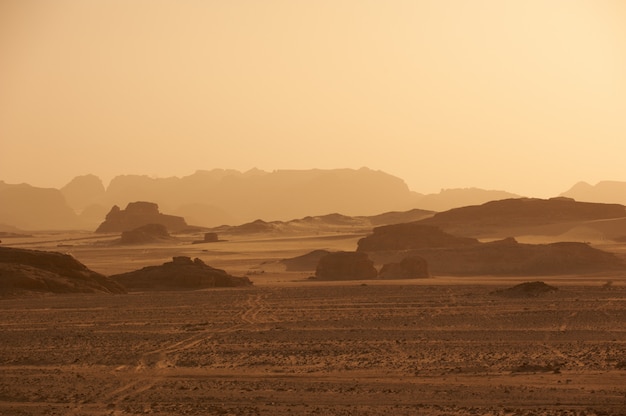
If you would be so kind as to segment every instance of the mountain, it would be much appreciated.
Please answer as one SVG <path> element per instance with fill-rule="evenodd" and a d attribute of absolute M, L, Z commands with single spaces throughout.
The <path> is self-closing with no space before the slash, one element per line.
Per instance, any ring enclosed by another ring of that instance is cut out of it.
<path fill-rule="evenodd" d="M 585 182 L 579 182 L 567 191 L 562 193 L 561 196 L 572 198 L 580 201 L 604 203 L 617 203 L 626 205 L 626 182 L 612 181 L 601 181 L 595 185 L 591 185 Z"/>
<path fill-rule="evenodd" d="M 283 220 L 311 215 L 325 214 L 329 212 L 341 212 L 346 215 L 371 215 L 385 211 L 409 209 L 413 207 L 417 194 L 410 191 L 407 185 L 400 179 L 383 172 L 363 168 L 358 170 L 348 169 L 320 170 L 281 170 L 270 172 L 255 170 L 243 173 L 230 170 L 199 171 L 192 175 L 180 178 L 153 178 L 133 175 L 119 176 L 112 180 L 106 192 L 106 200 L 119 206 L 137 200 L 153 201 L 169 212 L 193 209 L 204 206 L 206 211 L 218 212 L 221 221 L 231 217 L 236 224 L 260 218 L 267 220 Z M 221 225 L 205 222 L 193 225 Z M 201 213 L 199 217 L 206 222 Z"/>
<path fill-rule="evenodd" d="M 26 230 L 79 229 L 80 222 L 76 214 L 68 205 L 63 195 L 59 190 L 51 188 L 40 188 L 25 184 L 10 184 L 0 181 L 0 223 Z"/>
<path fill-rule="evenodd" d="M 90 174 L 88 175 L 78 176 L 73 179 L 66 185 L 60 189 L 68 205 L 78 213 L 80 213 L 96 201 L 103 198 L 106 191 L 101 179 L 94 175 Z"/>

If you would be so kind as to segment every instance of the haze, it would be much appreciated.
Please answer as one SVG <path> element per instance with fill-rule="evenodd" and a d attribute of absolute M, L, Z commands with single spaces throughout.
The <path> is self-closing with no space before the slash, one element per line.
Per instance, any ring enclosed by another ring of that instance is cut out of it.
<path fill-rule="evenodd" d="M 619 1 L 383 1 L 159 1 L 3 0 L 0 11 L 0 180 L 60 188 L 75 176 L 92 172 L 107 181 L 117 174 L 187 175 L 198 169 L 300 169 L 368 166 L 401 177 L 416 192 L 437 192 L 440 188 L 471 187 L 505 190 L 528 196 L 554 196 L 578 181 L 626 180 L 622 159 L 626 149 L 626 3 Z"/>

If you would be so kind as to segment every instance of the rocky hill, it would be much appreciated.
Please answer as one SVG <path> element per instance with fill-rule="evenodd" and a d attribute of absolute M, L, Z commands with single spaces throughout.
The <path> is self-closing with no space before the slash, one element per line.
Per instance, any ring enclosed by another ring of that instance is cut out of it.
<path fill-rule="evenodd" d="M 479 244 L 477 239 L 465 237 L 458 237 L 445 232 L 436 226 L 424 225 L 418 222 L 398 224 L 378 227 L 374 229 L 372 234 L 358 241 L 358 251 L 403 250 L 435 248 L 453 248 Z"/>
<path fill-rule="evenodd" d="M 626 218 L 626 207 L 618 204 L 606 204 L 583 202 L 579 202 L 569 198 L 560 197 L 548 199 L 522 198 L 493 201 L 480 205 L 457 208 L 442 212 L 420 221 L 421 224 L 437 226 L 454 235 L 477 237 L 502 237 L 535 234 L 539 235 L 546 234 L 558 235 L 566 232 L 572 228 L 584 224 L 591 226 L 591 222 L 600 221 L 622 219 Z"/>
<path fill-rule="evenodd" d="M 616 255 L 596 249 L 587 244 L 574 242 L 562 242 L 547 244 L 522 244 L 511 238 L 486 243 L 482 243 L 475 239 L 464 237 L 457 237 L 432 226 L 425 226 L 419 222 L 375 228 L 373 234 L 358 241 L 358 252 L 367 253 L 374 262 L 380 265 L 391 262 L 399 262 L 409 256 L 417 256 L 426 260 L 429 271 L 435 275 L 505 275 L 526 276 L 561 274 L 579 274 L 621 270 L 626 270 L 626 264 Z"/>
<path fill-rule="evenodd" d="M 213 268 L 197 258 L 193 260 L 185 256 L 174 257 L 172 261 L 159 266 L 150 266 L 134 271 L 110 276 L 110 278 L 129 290 L 193 290 L 206 288 L 250 286 L 252 284 L 248 278 L 231 276 L 223 270 Z"/>
<path fill-rule="evenodd" d="M 121 286 L 104 276 L 89 269 L 84 265 L 69 255 L 53 252 L 30 250 L 6 247 L 0 247 L 0 296 L 12 296 L 30 293 L 123 293 L 126 292 Z"/>
<path fill-rule="evenodd" d="M 97 228 L 96 233 L 102 233 L 121 232 L 130 231 L 149 224 L 159 224 L 165 227 L 167 231 L 175 232 L 189 228 L 184 218 L 160 213 L 157 203 L 139 201 L 130 203 L 122 211 L 118 206 L 114 206 L 107 215 L 105 221 Z"/>

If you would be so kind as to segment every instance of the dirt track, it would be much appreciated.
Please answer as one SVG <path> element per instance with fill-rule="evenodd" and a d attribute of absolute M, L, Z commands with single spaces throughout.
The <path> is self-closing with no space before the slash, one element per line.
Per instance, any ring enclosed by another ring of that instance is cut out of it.
<path fill-rule="evenodd" d="M 415 283 L 363 284 L 356 282 L 341 284 L 302 283 L 195 292 L 139 293 L 115 296 L 63 296 L 0 301 L 0 415 L 115 415 L 132 414 L 247 415 L 328 414 L 351 415 L 475 415 L 490 414 L 617 415 L 626 413 L 626 287 L 620 284 L 614 286 L 566 284 L 557 293 L 531 299 L 507 299 L 488 294 L 503 284 L 450 285 L 434 280 Z"/>

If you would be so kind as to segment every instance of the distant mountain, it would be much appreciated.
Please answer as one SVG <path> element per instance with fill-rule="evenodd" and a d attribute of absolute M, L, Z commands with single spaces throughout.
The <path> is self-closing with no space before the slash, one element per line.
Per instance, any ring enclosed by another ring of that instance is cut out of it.
<path fill-rule="evenodd" d="M 76 214 L 67 204 L 63 195 L 59 190 L 50 188 L 39 188 L 24 184 L 7 184 L 0 180 L 0 223 L 26 230 L 79 229 L 79 220 Z"/>
<path fill-rule="evenodd" d="M 561 196 L 573 198 L 579 201 L 606 203 L 617 203 L 626 205 L 626 182 L 612 181 L 600 181 L 595 186 L 584 182 L 579 182 L 567 191 L 562 193 Z"/>
<path fill-rule="evenodd" d="M 283 220 L 311 215 L 325 214 L 329 212 L 340 212 L 347 215 L 370 215 L 392 210 L 405 210 L 413 207 L 418 194 L 411 192 L 406 184 L 400 179 L 383 172 L 363 168 L 358 170 L 348 169 L 320 170 L 281 170 L 270 172 L 255 170 L 243 173 L 230 170 L 199 171 L 192 175 L 180 178 L 150 178 L 146 176 L 119 176 L 113 179 L 106 192 L 106 201 L 120 205 L 137 200 L 154 201 L 166 211 L 175 213 L 183 207 L 203 205 L 214 210 L 218 209 L 240 223 L 260 218 L 267 220 Z M 220 225 L 204 223 L 195 225 Z"/>
<path fill-rule="evenodd" d="M 77 213 L 81 213 L 88 206 L 93 205 L 95 201 L 101 200 L 105 195 L 106 190 L 100 178 L 94 175 L 89 174 L 89 175 L 78 176 L 73 179 L 60 190 L 69 206 L 74 209 Z"/>
<path fill-rule="evenodd" d="M 443 190 L 439 193 L 426 195 L 411 191 L 403 180 L 384 172 L 363 168 L 357 169 L 344 169 L 278 170 L 270 172 L 255 169 L 245 172 L 221 169 L 203 170 L 184 177 L 155 178 L 141 175 L 123 175 L 115 177 L 106 188 L 96 175 L 77 176 L 60 190 L 48 190 L 56 193 L 56 202 L 50 203 L 41 188 L 30 187 L 32 196 L 13 198 L 9 205 L 0 210 L 0 223 L 31 230 L 40 228 L 57 229 L 96 229 L 113 206 L 125 206 L 132 201 L 150 201 L 156 203 L 166 212 L 184 217 L 189 225 L 211 227 L 242 224 L 261 218 L 266 221 L 281 221 L 308 216 L 318 216 L 336 212 L 349 216 L 369 216 L 397 212 L 408 222 L 419 218 L 408 218 L 407 210 L 416 209 L 414 213 L 419 217 L 423 211 L 444 211 L 451 208 L 484 203 L 488 201 L 514 197 L 511 193 L 473 188 Z M 26 185 L 8 185 L 1 182 L 0 189 Z M 372 218 L 372 224 L 380 225 L 388 221 L 379 222 Z M 58 214 L 64 210 L 63 218 Z"/>

